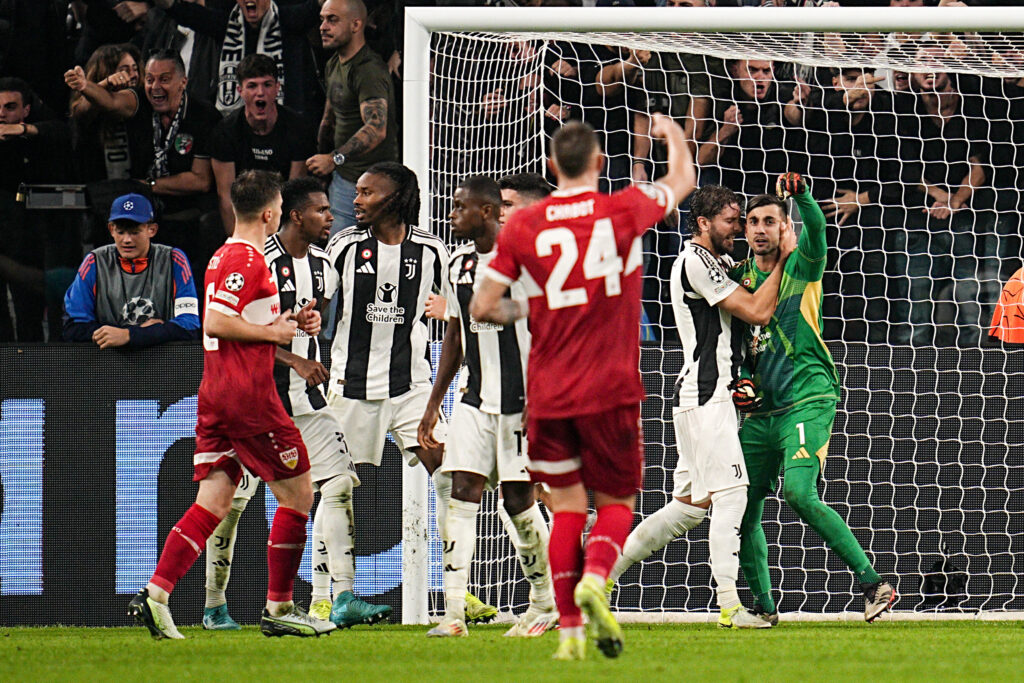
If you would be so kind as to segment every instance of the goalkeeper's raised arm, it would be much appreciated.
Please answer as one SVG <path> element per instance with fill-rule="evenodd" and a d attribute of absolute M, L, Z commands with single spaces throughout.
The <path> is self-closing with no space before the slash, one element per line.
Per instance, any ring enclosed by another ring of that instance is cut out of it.
<path fill-rule="evenodd" d="M 810 282 L 821 280 L 823 274 L 827 252 L 825 229 L 826 220 L 823 212 L 817 202 L 812 196 L 807 182 L 799 173 L 789 172 L 779 176 L 776 185 L 776 194 L 784 199 L 792 195 L 799 209 L 803 227 L 798 242 L 797 253 L 790 268 L 800 269 L 800 279 Z"/>

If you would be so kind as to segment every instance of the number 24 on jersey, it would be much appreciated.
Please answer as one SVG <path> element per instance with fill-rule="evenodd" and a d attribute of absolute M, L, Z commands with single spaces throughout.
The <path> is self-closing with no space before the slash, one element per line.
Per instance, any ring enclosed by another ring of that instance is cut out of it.
<path fill-rule="evenodd" d="M 589 280 L 604 279 L 606 298 L 621 295 L 621 276 L 631 274 L 642 262 L 641 237 L 634 238 L 625 266 L 618 252 L 611 218 L 602 218 L 595 221 L 583 261 L 583 277 Z M 552 256 L 555 245 L 559 248 L 559 256 L 546 281 L 544 292 L 550 310 L 584 305 L 588 303 L 587 289 L 583 287 L 564 288 L 579 258 L 579 249 L 574 232 L 566 227 L 554 227 L 539 232 L 535 242 L 537 257 Z M 540 295 L 539 290 L 529 295 Z"/>

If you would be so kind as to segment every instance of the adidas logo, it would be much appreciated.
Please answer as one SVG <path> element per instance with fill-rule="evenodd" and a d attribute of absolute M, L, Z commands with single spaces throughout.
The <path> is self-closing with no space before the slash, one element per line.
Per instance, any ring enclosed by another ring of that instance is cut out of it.
<path fill-rule="evenodd" d="M 457 284 L 466 284 L 473 285 L 473 277 L 471 272 L 467 271 L 458 279 Z"/>
<path fill-rule="evenodd" d="M 801 447 L 793 456 L 792 459 L 808 459 L 811 457 L 805 448 Z"/>
<path fill-rule="evenodd" d="M 372 262 L 367 261 L 361 266 L 356 270 L 356 273 L 367 274 L 375 274 L 375 271 L 371 263 Z"/>
<path fill-rule="evenodd" d="M 292 292 L 296 290 L 295 283 L 291 280 L 287 280 L 280 289 L 280 292 Z"/>

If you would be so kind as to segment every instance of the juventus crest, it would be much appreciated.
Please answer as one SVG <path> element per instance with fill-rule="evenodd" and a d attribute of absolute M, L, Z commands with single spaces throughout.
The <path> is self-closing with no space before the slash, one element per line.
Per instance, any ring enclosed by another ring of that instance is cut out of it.
<path fill-rule="evenodd" d="M 416 276 L 417 263 L 417 259 L 413 258 L 407 258 L 403 260 L 404 276 L 407 279 L 412 279 Z"/>

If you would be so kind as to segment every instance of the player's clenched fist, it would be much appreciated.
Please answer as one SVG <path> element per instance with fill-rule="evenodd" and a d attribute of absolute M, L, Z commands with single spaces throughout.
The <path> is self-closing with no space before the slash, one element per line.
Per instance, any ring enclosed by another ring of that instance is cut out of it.
<path fill-rule="evenodd" d="M 807 183 L 800 174 L 793 172 L 789 172 L 780 175 L 777 181 L 776 188 L 776 194 L 784 199 L 792 195 L 803 194 L 807 189 Z"/>
<path fill-rule="evenodd" d="M 656 113 L 651 116 L 652 124 L 650 130 L 651 136 L 660 139 L 667 139 L 670 135 L 682 134 L 683 129 L 673 118 L 660 113 Z"/>
<path fill-rule="evenodd" d="M 432 293 L 428 296 L 425 306 L 425 315 L 429 318 L 439 320 L 446 320 L 446 298 Z"/>
<path fill-rule="evenodd" d="M 277 317 L 272 324 L 268 326 L 268 340 L 279 345 L 290 344 L 295 334 L 298 324 L 291 313 L 286 313 Z"/>
<path fill-rule="evenodd" d="M 314 307 L 317 299 L 313 299 L 306 304 L 302 309 L 295 314 L 295 320 L 298 327 L 311 336 L 315 336 L 319 334 L 321 327 L 321 315 Z"/>
<path fill-rule="evenodd" d="M 746 413 L 754 411 L 761 407 L 763 399 L 757 395 L 755 386 L 752 380 L 746 378 L 742 378 L 733 382 L 730 386 L 732 393 L 732 399 L 737 409 L 741 412 Z"/>

